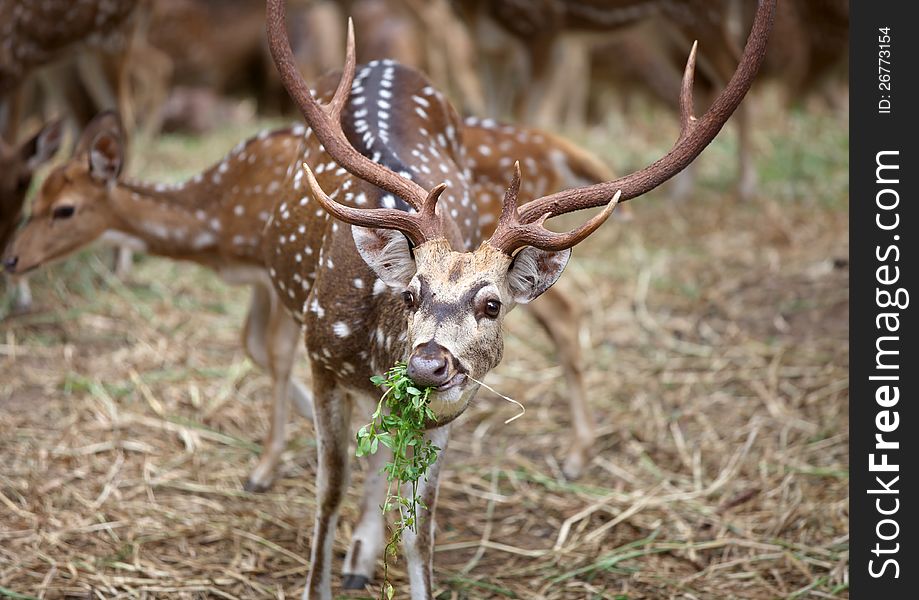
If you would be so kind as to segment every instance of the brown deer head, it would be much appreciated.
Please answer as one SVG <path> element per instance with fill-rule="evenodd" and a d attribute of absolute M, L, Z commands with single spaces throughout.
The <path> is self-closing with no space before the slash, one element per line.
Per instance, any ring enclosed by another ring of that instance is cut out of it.
<path fill-rule="evenodd" d="M 31 214 L 26 224 L 10 246 L 4 261 L 7 271 L 16 274 L 24 273 L 50 261 L 64 256 L 100 237 L 111 228 L 112 211 L 106 209 L 112 186 L 121 172 L 124 161 L 125 136 L 120 120 L 114 112 L 106 112 L 98 116 L 85 130 L 76 145 L 73 157 L 53 170 L 42 184 L 33 203 Z"/>
<path fill-rule="evenodd" d="M 309 168 L 305 166 L 307 183 L 314 197 L 335 217 L 352 225 L 352 235 L 357 251 L 382 282 L 401 296 L 407 324 L 408 374 L 418 384 L 436 388 L 431 402 L 440 425 L 460 415 L 479 386 L 475 381 L 482 378 L 501 361 L 503 353 L 502 321 L 514 306 L 531 302 L 557 281 L 570 257 L 570 248 L 598 228 L 614 210 L 615 199 L 598 215 L 573 232 L 558 235 L 543 228 L 541 222 L 523 226 L 517 217 L 516 198 L 520 182 L 519 166 L 505 198 L 504 210 L 495 233 L 475 251 L 465 252 L 453 236 L 449 214 L 437 212 L 437 201 L 445 186 L 440 185 L 427 195 L 418 212 L 409 213 L 395 209 L 354 209 L 335 202 L 323 192 Z"/>

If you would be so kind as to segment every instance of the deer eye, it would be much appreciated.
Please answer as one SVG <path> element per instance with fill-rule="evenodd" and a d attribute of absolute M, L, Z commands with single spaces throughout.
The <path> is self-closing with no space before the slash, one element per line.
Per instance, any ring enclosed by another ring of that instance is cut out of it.
<path fill-rule="evenodd" d="M 75 207 L 71 205 L 62 205 L 64 206 L 59 206 L 54 209 L 52 215 L 52 219 L 65 219 L 69 218 L 73 216 L 75 212 Z"/>
<path fill-rule="evenodd" d="M 415 309 L 415 296 L 412 291 L 407 290 L 402 292 L 402 298 L 404 302 L 406 307 L 410 309 Z"/>
<path fill-rule="evenodd" d="M 495 299 L 490 299 L 485 302 L 484 307 L 483 314 L 490 319 L 495 319 L 499 316 L 501 307 L 501 302 Z"/>

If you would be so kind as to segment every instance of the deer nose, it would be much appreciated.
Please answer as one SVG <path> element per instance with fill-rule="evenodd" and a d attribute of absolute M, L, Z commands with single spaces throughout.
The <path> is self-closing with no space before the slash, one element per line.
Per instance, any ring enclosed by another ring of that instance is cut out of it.
<path fill-rule="evenodd" d="M 18 263 L 18 256 L 12 256 L 14 257 L 9 257 L 3 260 L 3 265 L 5 269 L 8 273 L 15 273 L 15 268 Z"/>
<path fill-rule="evenodd" d="M 452 357 L 447 349 L 432 340 L 415 348 L 408 362 L 407 375 L 420 387 L 438 387 L 448 382 L 452 376 L 450 366 Z"/>

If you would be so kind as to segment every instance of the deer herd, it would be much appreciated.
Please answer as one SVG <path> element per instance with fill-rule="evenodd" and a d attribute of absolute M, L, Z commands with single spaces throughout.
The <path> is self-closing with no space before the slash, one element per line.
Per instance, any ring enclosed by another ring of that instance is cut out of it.
<path fill-rule="evenodd" d="M 23 227 L 16 229 L 34 172 L 55 155 L 63 139 L 62 122 L 53 120 L 17 146 L 0 141 L 0 247 L 6 272 L 17 278 L 99 240 L 177 260 L 192 261 L 213 269 L 229 284 L 251 286 L 251 299 L 241 338 L 248 357 L 270 375 L 272 382 L 271 422 L 263 453 L 245 485 L 250 492 L 265 491 L 272 483 L 284 445 L 289 405 L 314 422 L 318 453 L 318 493 L 305 598 L 332 598 L 332 544 L 349 476 L 352 413 L 373 405 L 380 394 L 369 379 L 402 360 L 415 383 L 433 389 L 429 400 L 436 419 L 428 423 L 426 437 L 445 450 L 453 421 L 461 416 L 489 372 L 503 359 L 503 319 L 518 304 L 526 305 L 554 342 L 567 379 L 573 436 L 564 464 L 565 476 L 577 478 L 589 460 L 595 434 L 581 370 L 577 301 L 556 285 L 575 247 L 603 225 L 620 203 L 647 193 L 688 167 L 738 108 L 762 63 L 776 8 L 776 0 L 760 0 L 736 68 L 702 117 L 693 112 L 693 74 L 704 50 L 692 45 L 678 92 L 680 134 L 672 149 L 648 166 L 617 179 L 593 156 L 557 136 L 531 128 L 460 115 L 446 95 L 422 73 L 387 57 L 357 65 L 353 27 L 348 27 L 343 71 L 306 82 L 290 42 L 283 0 L 267 0 L 267 42 L 282 83 L 304 118 L 303 124 L 263 131 L 233 148 L 221 161 L 180 184 L 140 182 L 125 176 L 128 147 L 126 128 L 117 111 L 101 112 L 82 131 L 69 158 L 51 169 L 37 190 Z M 386 479 L 377 475 L 389 456 L 383 447 L 370 460 L 358 517 L 342 569 L 342 587 L 362 588 L 373 579 L 384 545 Z M 440 455 L 421 483 L 419 494 L 427 508 L 403 540 L 412 599 L 432 598 L 435 505 L 444 456 Z M 559 233 L 546 228 L 547 219 L 587 209 L 600 209 L 573 230 Z M 302 344 L 311 371 L 308 385 L 291 377 Z M 575 2 L 562 2 L 571 22 L 583 27 L 594 1 L 574 11 Z M 638 19 L 644 2 L 631 1 L 631 13 Z M 1 15 L 15 3 L 0 0 Z M 20 292 L 17 302 L 28 303 L 28 292 Z"/>

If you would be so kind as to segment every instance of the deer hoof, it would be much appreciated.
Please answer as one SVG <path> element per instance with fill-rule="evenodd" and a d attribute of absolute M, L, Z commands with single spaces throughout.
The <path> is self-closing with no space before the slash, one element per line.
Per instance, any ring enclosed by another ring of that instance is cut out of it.
<path fill-rule="evenodd" d="M 562 466 L 562 473 L 567 480 L 571 481 L 579 479 L 583 473 L 587 460 L 586 451 L 572 450 L 567 457 Z"/>
<path fill-rule="evenodd" d="M 741 176 L 737 186 L 737 192 L 739 201 L 744 202 L 751 202 L 755 197 L 758 190 L 758 181 L 757 172 L 753 169 L 747 169 Z"/>
<path fill-rule="evenodd" d="M 244 491 L 251 493 L 263 493 L 267 491 L 271 488 L 272 483 L 270 480 L 266 482 L 256 480 L 250 477 L 244 485 Z"/>
<path fill-rule="evenodd" d="M 344 589 L 363 590 L 369 582 L 369 578 L 358 574 L 343 574 L 343 579 L 342 586 Z"/>
<path fill-rule="evenodd" d="M 15 316 L 20 316 L 25 315 L 32 312 L 32 305 L 31 300 L 25 301 L 24 302 L 17 298 L 11 303 L 10 310 L 10 315 Z"/>

